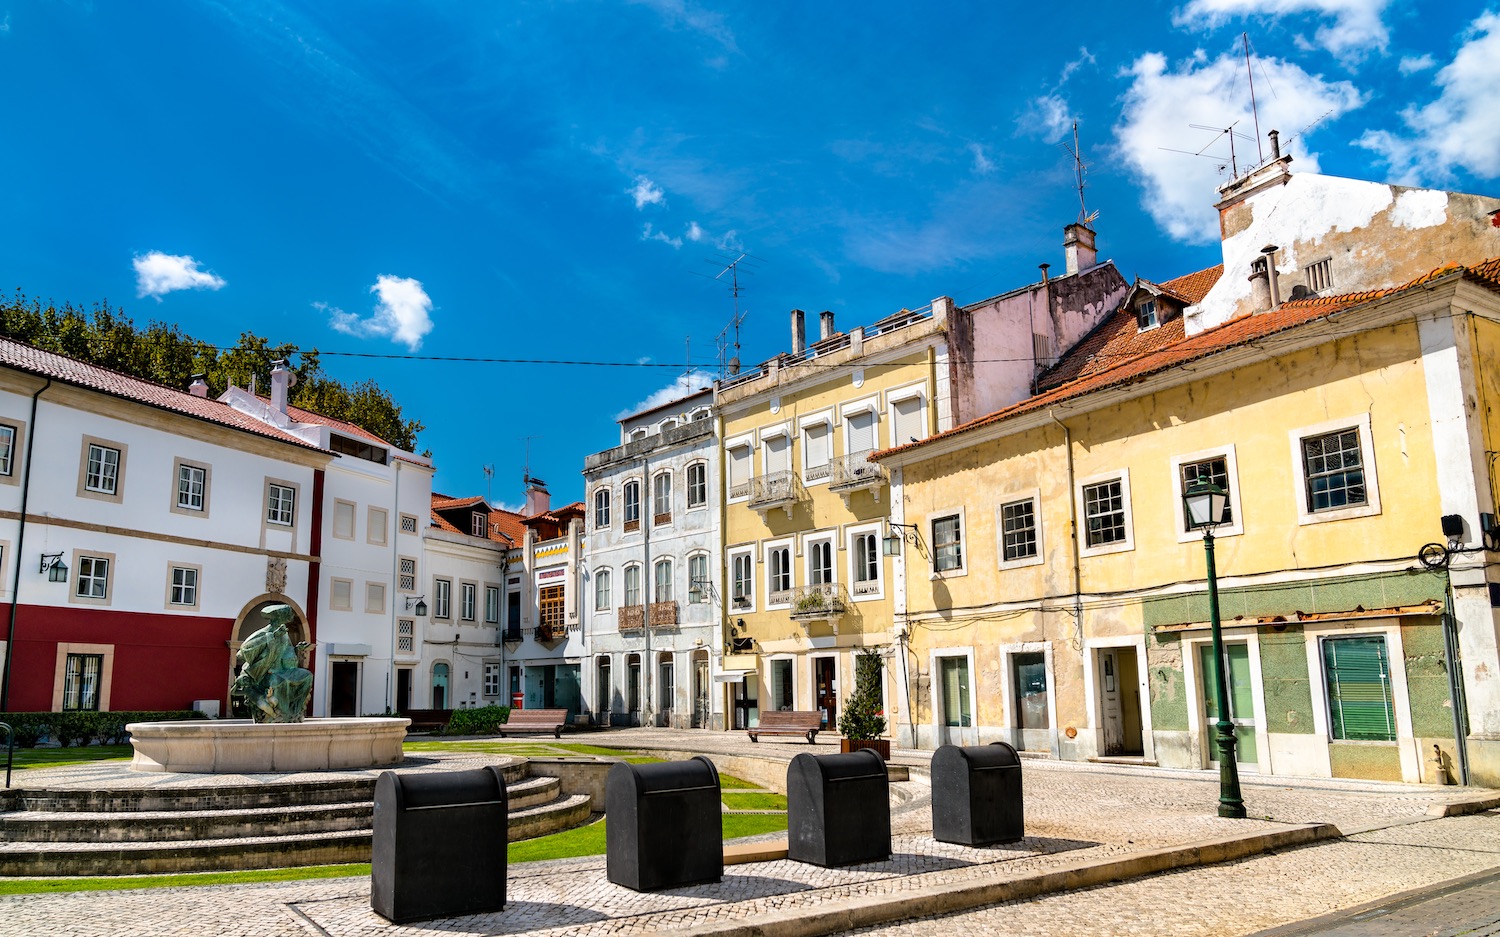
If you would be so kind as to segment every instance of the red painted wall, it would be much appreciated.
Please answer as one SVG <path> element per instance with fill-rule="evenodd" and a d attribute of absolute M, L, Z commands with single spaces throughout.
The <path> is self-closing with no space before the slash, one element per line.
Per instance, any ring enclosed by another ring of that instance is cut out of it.
<path fill-rule="evenodd" d="M 196 699 L 218 699 L 221 716 L 227 712 L 227 690 L 232 661 L 228 646 L 234 622 L 230 619 L 115 611 L 107 608 L 30 606 L 22 605 L 18 611 L 9 703 L 12 711 L 50 711 L 53 707 L 53 689 L 58 665 L 57 648 L 61 642 L 114 645 L 109 710 L 184 710 Z M 9 605 L 0 605 L 0 619 L 9 614 Z"/>

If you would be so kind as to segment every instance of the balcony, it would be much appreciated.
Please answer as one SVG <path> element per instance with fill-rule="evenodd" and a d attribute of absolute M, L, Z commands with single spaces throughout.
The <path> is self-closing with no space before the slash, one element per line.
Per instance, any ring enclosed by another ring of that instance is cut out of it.
<path fill-rule="evenodd" d="M 679 610 L 677 601 L 653 602 L 649 607 L 648 621 L 651 629 L 664 630 L 675 629 L 679 622 Z"/>
<path fill-rule="evenodd" d="M 870 491 L 875 501 L 879 503 L 880 489 L 888 483 L 888 473 L 884 466 L 868 461 L 867 457 L 874 450 L 863 450 L 835 458 L 831 464 L 829 488 L 840 495 L 847 502 L 853 493 L 862 490 Z"/>
<path fill-rule="evenodd" d="M 800 498 L 801 493 L 796 474 L 791 470 L 769 473 L 751 478 L 749 482 L 748 502 L 750 507 L 762 514 L 779 507 L 785 511 L 787 516 L 791 517 L 793 508 Z"/>
<path fill-rule="evenodd" d="M 630 633 L 638 633 L 644 631 L 646 618 L 646 609 L 644 605 L 631 605 L 620 607 L 618 615 L 618 631 L 623 634 Z"/>
<path fill-rule="evenodd" d="M 535 640 L 541 643 L 550 643 L 564 640 L 567 636 L 566 626 L 558 624 L 544 624 L 535 628 L 534 633 Z"/>
<path fill-rule="evenodd" d="M 791 604 L 790 617 L 795 621 L 809 622 L 818 621 L 828 621 L 837 631 L 837 621 L 845 612 L 848 604 L 843 587 L 837 583 L 824 583 L 798 587 L 791 591 Z"/>

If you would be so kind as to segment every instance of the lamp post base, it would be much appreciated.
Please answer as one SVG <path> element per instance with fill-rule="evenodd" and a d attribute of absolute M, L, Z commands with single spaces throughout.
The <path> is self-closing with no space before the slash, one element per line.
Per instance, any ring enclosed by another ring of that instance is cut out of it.
<path fill-rule="evenodd" d="M 1233 723 L 1222 721 L 1217 724 L 1217 746 L 1219 750 L 1220 784 L 1220 792 L 1218 816 L 1236 819 L 1246 819 L 1247 813 L 1241 796 L 1236 757 L 1236 738 Z"/>

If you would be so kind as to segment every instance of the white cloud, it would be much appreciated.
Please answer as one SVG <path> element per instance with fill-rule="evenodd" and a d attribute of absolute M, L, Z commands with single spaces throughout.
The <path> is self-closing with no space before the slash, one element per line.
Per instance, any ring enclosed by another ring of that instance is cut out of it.
<path fill-rule="evenodd" d="M 710 243 L 717 249 L 723 251 L 741 251 L 745 249 L 737 236 L 737 231 L 732 229 L 717 237 L 705 229 L 697 221 L 693 221 L 688 224 L 683 236 L 685 240 L 695 243 Z M 679 247 L 682 239 L 670 239 L 659 231 L 652 237 Z"/>
<path fill-rule="evenodd" d="M 361 337 L 388 337 L 414 351 L 419 349 L 424 337 L 434 329 L 430 314 L 434 305 L 420 282 L 414 279 L 380 275 L 369 291 L 378 295 L 378 299 L 371 316 L 363 318 L 323 303 L 314 303 L 315 308 L 328 312 L 330 327 L 342 333 Z"/>
<path fill-rule="evenodd" d="M 1210 243 L 1219 237 L 1217 217 L 1213 209 L 1217 187 L 1228 181 L 1229 145 L 1223 137 L 1206 147 L 1211 160 L 1170 150 L 1196 152 L 1210 142 L 1208 133 L 1190 129 L 1189 124 L 1224 127 L 1236 123 L 1235 156 L 1241 173 L 1256 163 L 1258 152 L 1253 140 L 1254 125 L 1243 83 L 1243 59 L 1231 53 L 1209 62 L 1202 52 L 1173 72 L 1168 70 L 1165 56 L 1150 52 L 1137 59 L 1126 73 L 1132 78 L 1115 132 L 1121 154 L 1144 187 L 1144 207 L 1172 238 L 1191 243 Z M 1317 156 L 1306 148 L 1306 135 L 1289 138 L 1327 113 L 1332 120 L 1364 103 L 1364 96 L 1348 81 L 1329 82 L 1285 61 L 1264 58 L 1258 63 L 1277 89 L 1277 96 L 1260 101 L 1260 128 L 1282 130 L 1283 150 L 1295 156 L 1297 169 L 1317 171 Z M 1238 108 L 1228 103 L 1244 98 Z"/>
<path fill-rule="evenodd" d="M 669 236 L 665 232 L 655 229 L 651 223 L 647 222 L 643 227 L 641 238 L 644 241 L 658 241 L 666 244 L 676 249 L 682 246 L 682 239 Z"/>
<path fill-rule="evenodd" d="M 1500 73 L 1494 65 L 1500 58 L 1500 14 L 1487 12 L 1474 21 L 1453 61 L 1438 72 L 1434 82 L 1441 90 L 1437 99 L 1422 107 L 1408 107 L 1401 116 L 1408 132 L 1404 135 L 1383 130 L 1367 132 L 1356 144 L 1379 153 L 1390 165 L 1400 181 L 1412 183 L 1449 180 L 1458 167 L 1487 180 L 1500 176 L 1500 106 Z"/>
<path fill-rule="evenodd" d="M 714 378 L 703 372 L 694 370 L 679 376 L 670 384 L 654 392 L 640 402 L 616 415 L 618 419 L 658 407 L 710 387 Z"/>
<path fill-rule="evenodd" d="M 695 221 L 689 223 L 685 236 L 687 240 L 694 242 L 700 242 L 704 240 L 708 237 L 707 232 Z"/>
<path fill-rule="evenodd" d="M 1371 50 L 1384 52 L 1389 42 L 1389 34 L 1382 17 L 1391 0 L 1191 0 L 1188 4 L 1174 15 L 1175 25 L 1216 27 L 1233 18 L 1264 18 L 1310 14 L 1333 22 L 1319 27 L 1315 34 L 1316 45 L 1345 60 L 1358 59 Z M 1305 39 L 1298 44 L 1309 46 Z"/>
<path fill-rule="evenodd" d="M 634 200 L 636 209 L 640 210 L 649 205 L 663 205 L 665 201 L 663 190 L 648 178 L 644 176 L 638 176 L 633 187 L 628 191 Z"/>
<path fill-rule="evenodd" d="M 1075 119 L 1068 102 L 1061 95 L 1050 93 L 1038 97 L 1029 102 L 1027 109 L 1017 119 L 1018 131 L 1047 140 L 1056 140 L 1067 132 Z"/>
<path fill-rule="evenodd" d="M 734 35 L 726 23 L 725 14 L 702 9 L 683 0 L 634 0 L 653 8 L 669 28 L 684 29 L 701 34 L 719 44 L 728 52 L 737 53 L 738 49 Z M 709 61 L 717 67 L 722 67 L 722 57 Z"/>
<path fill-rule="evenodd" d="M 1401 59 L 1398 66 L 1401 75 L 1409 75 L 1428 70 L 1436 66 L 1436 60 L 1431 54 L 1424 54 L 1420 56 L 1408 56 Z"/>
<path fill-rule="evenodd" d="M 154 251 L 144 255 L 136 255 L 133 260 L 133 266 L 136 273 L 138 297 L 152 296 L 158 300 L 167 293 L 180 290 L 197 289 L 219 290 L 226 285 L 226 281 L 210 272 L 199 269 L 199 262 L 189 255 L 172 255 Z"/>
<path fill-rule="evenodd" d="M 973 171 L 978 174 L 985 175 L 993 172 L 995 167 L 993 162 L 987 157 L 983 145 L 976 143 L 969 143 L 968 148 L 973 157 Z"/>
<path fill-rule="evenodd" d="M 1059 85 L 1066 83 L 1076 71 L 1085 65 L 1096 65 L 1096 57 L 1085 47 L 1080 47 L 1080 53 L 1079 57 L 1065 64 L 1060 76 Z"/>

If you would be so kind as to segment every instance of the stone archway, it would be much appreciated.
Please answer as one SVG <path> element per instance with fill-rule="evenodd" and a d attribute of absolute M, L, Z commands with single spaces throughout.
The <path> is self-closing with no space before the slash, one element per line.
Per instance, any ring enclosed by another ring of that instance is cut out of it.
<path fill-rule="evenodd" d="M 236 618 L 228 643 L 227 677 L 225 693 L 226 715 L 248 717 L 248 712 L 241 714 L 234 711 L 235 704 L 229 690 L 233 683 L 236 656 L 240 647 L 249 636 L 267 625 L 268 621 L 263 613 L 265 608 L 280 604 L 290 606 L 296 618 L 288 624 L 288 633 L 293 645 L 310 640 L 306 617 L 301 607 L 295 601 L 284 595 L 266 593 L 245 604 Z M 315 673 L 316 653 L 310 653 L 304 666 Z"/>

